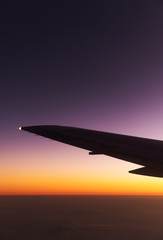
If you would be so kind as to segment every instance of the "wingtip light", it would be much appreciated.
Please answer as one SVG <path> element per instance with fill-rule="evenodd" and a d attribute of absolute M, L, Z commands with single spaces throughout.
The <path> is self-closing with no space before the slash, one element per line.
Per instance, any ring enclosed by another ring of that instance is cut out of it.
<path fill-rule="evenodd" d="M 23 128 L 20 127 L 17 129 L 21 130 Z"/>

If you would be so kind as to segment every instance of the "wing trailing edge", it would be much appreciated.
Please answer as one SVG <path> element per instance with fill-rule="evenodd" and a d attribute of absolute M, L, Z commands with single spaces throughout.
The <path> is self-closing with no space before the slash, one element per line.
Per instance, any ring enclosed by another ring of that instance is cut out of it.
<path fill-rule="evenodd" d="M 159 177 L 163 178 L 163 169 L 155 169 L 148 167 L 142 167 L 137 169 L 131 170 L 128 172 L 131 173 L 141 175 L 155 177 Z"/>

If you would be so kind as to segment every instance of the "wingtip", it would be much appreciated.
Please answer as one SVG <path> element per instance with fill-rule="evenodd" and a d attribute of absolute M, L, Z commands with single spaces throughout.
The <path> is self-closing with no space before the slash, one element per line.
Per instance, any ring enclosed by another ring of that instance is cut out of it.
<path fill-rule="evenodd" d="M 28 131 L 29 128 L 32 128 L 30 127 L 20 127 L 22 126 L 18 127 L 18 130 L 23 131 L 21 130 Z"/>

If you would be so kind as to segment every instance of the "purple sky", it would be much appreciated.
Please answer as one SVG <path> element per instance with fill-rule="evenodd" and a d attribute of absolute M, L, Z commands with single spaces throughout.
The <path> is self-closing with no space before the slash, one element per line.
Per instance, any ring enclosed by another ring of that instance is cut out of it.
<path fill-rule="evenodd" d="M 15 1 L 1 1 L 0 9 L 1 48 L 0 52 L 1 68 L 0 74 L 1 86 L 1 103 L 0 107 L 1 121 L 0 127 L 1 135 L 1 152 L 5 155 L 14 148 L 13 154 L 21 148 L 33 149 L 41 143 L 33 136 L 17 131 L 17 126 L 22 126 L 42 124 L 53 124 L 82 127 L 106 131 L 159 139 L 163 139 L 163 35 L 163 1 L 128 1 L 119 1 Z M 3 156 L 1 162 L 5 161 Z M 48 140 L 45 149 L 49 143 Z"/>

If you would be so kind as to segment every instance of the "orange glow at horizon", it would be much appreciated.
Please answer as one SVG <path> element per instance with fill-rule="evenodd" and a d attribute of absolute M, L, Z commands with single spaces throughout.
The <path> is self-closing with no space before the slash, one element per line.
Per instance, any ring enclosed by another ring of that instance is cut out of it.
<path fill-rule="evenodd" d="M 91 176 L 85 175 L 85 176 L 74 174 L 74 175 L 67 173 L 67 175 L 64 173 L 53 174 L 33 173 L 28 172 L 24 173 L 11 173 L 9 178 L 6 173 L 1 173 L 0 180 L 0 195 L 63 195 L 98 195 L 154 195 L 163 195 L 163 182 L 159 179 L 150 178 L 144 179 L 147 177 L 140 177 L 134 176 L 134 177 L 130 174 L 126 175 L 126 177 L 120 176 L 121 177 L 111 176 L 106 177 L 101 175 L 97 176 Z"/>
<path fill-rule="evenodd" d="M 134 182 L 126 182 L 126 180 L 120 180 L 120 179 L 116 181 L 110 178 L 108 181 L 104 181 L 104 179 L 86 179 L 88 178 L 83 179 L 75 177 L 73 178 L 67 177 L 63 178 L 63 176 L 58 177 L 54 178 L 42 176 L 13 176 L 8 180 L 4 179 L 3 183 L 1 178 L 0 195 L 72 195 L 130 195 L 162 195 L 162 191 L 163 183 L 160 183 L 155 189 L 155 184 L 151 185 L 150 188 L 147 188 L 147 183 L 143 182 L 142 185 L 139 181 L 138 183 Z"/>
<path fill-rule="evenodd" d="M 31 150 L 30 152 L 23 149 L 16 153 L 10 152 L 3 154 L 3 163 L 1 164 L 0 175 L 0 195 L 163 195 L 163 179 L 159 178 L 141 176 L 127 173 L 129 170 L 139 168 L 140 166 L 115 159 L 105 156 L 89 156 L 87 152 L 78 149 L 66 147 L 64 146 L 65 149 L 61 151 L 54 151 L 55 148 L 46 150 L 41 148 L 37 151 Z"/>

